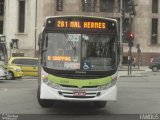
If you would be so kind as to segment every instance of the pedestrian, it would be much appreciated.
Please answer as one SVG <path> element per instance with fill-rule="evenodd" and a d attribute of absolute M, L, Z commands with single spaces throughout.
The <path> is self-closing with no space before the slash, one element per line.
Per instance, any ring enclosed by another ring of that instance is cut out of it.
<path fill-rule="evenodd" d="M 136 60 L 135 55 L 132 59 L 132 64 L 135 68 Z"/>
<path fill-rule="evenodd" d="M 153 61 L 153 57 L 150 58 L 150 63 L 154 62 Z"/>

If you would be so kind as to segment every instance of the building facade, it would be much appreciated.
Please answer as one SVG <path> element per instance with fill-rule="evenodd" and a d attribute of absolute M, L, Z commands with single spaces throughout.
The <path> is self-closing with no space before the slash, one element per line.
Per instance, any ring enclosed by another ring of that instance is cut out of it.
<path fill-rule="evenodd" d="M 0 25 L 3 24 L 3 33 L 7 36 L 7 40 L 8 44 L 12 39 L 18 39 L 18 46 L 19 48 L 12 52 L 23 52 L 25 56 L 34 56 L 38 48 L 37 43 L 38 34 L 40 33 L 46 16 L 70 15 L 82 15 L 93 16 L 110 17 L 119 20 L 121 16 L 120 11 L 120 0 L 4 0 L 5 8 L 3 17 L 0 13 L 0 21 L 4 20 Z M 140 64 L 145 65 L 149 63 L 151 57 L 160 56 L 160 0 L 134 0 L 136 7 L 136 15 L 132 17 L 132 30 L 135 37 L 134 41 L 134 45 L 132 48 L 132 55 L 138 58 L 137 45 L 139 45 L 141 51 L 139 54 Z M 128 55 L 128 45 L 127 41 L 123 41 L 123 64 L 127 63 Z M 126 11 L 125 17 L 126 17 L 123 28 L 127 31 L 128 23 L 129 14 Z M 128 0 L 123 0 L 123 7 L 127 9 Z"/>
<path fill-rule="evenodd" d="M 4 0 L 0 0 L 0 34 L 4 33 L 3 32 L 3 28 L 4 16 Z"/>
<path fill-rule="evenodd" d="M 8 52 L 9 55 L 16 53 L 20 55 L 29 56 L 34 56 L 35 50 L 35 45 L 36 23 L 36 10 L 35 8 L 36 4 L 36 0 L 1 0 L 0 1 L 3 1 L 4 5 L 3 6 L 4 8 L 2 16 L 3 26 L 3 30 L 1 30 L 1 34 L 3 34 L 6 36 Z M 11 50 L 10 47 L 11 43 L 13 46 L 13 48 Z"/>

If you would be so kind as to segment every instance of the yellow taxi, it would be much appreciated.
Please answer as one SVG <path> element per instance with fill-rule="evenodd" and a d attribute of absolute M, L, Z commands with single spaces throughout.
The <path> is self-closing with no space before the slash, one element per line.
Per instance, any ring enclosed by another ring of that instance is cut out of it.
<path fill-rule="evenodd" d="M 21 68 L 22 67 L 10 65 L 6 65 L 6 68 L 8 72 L 6 76 L 6 79 L 10 79 L 9 80 L 17 78 L 22 78 L 23 76 L 23 72 Z"/>
<path fill-rule="evenodd" d="M 8 62 L 9 65 L 13 65 L 16 66 L 21 67 L 22 71 L 23 71 L 23 75 L 26 76 L 36 76 L 34 77 L 38 76 L 38 59 L 37 58 L 29 57 L 11 57 Z"/>

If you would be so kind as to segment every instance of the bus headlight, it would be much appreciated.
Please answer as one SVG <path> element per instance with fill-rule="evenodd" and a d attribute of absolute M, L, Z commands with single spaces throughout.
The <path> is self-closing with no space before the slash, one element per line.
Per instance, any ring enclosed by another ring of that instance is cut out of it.
<path fill-rule="evenodd" d="M 105 90 L 115 85 L 117 80 L 118 79 L 111 79 L 113 80 L 109 83 L 108 83 L 105 85 L 100 86 L 101 91 L 102 90 Z"/>
<path fill-rule="evenodd" d="M 57 84 L 51 81 L 50 81 L 46 84 L 49 86 L 55 89 L 60 89 L 60 85 Z"/>
<path fill-rule="evenodd" d="M 59 89 L 61 86 L 49 80 L 48 81 L 48 76 L 44 76 L 43 74 L 42 78 L 43 82 L 49 86 L 55 89 Z"/>
<path fill-rule="evenodd" d="M 42 79 L 44 83 L 47 83 L 48 81 L 48 75 L 42 75 Z"/>

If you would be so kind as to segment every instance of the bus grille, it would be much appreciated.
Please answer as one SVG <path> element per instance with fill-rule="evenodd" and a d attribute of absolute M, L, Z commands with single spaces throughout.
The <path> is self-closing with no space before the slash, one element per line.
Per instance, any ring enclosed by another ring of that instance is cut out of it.
<path fill-rule="evenodd" d="M 65 85 L 61 85 L 62 87 L 73 88 L 80 88 L 77 86 Z M 96 88 L 100 86 L 98 86 L 84 86 L 81 88 Z"/>

